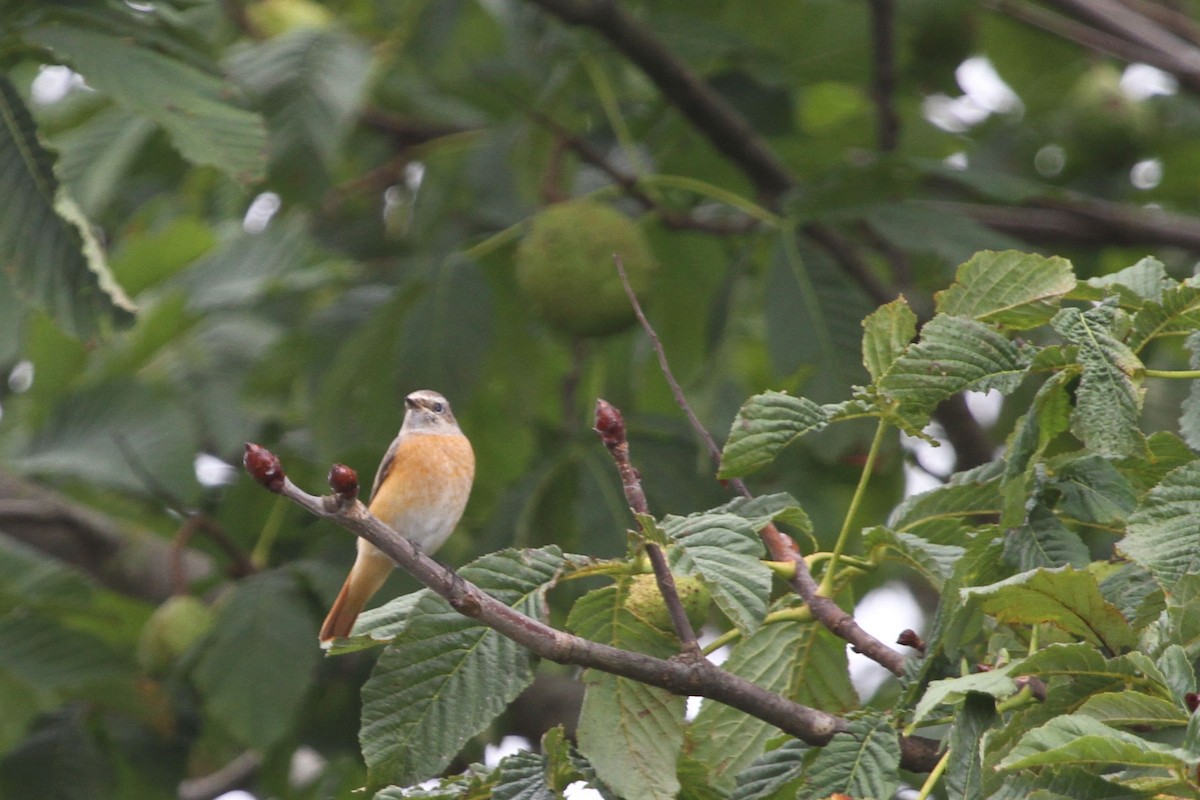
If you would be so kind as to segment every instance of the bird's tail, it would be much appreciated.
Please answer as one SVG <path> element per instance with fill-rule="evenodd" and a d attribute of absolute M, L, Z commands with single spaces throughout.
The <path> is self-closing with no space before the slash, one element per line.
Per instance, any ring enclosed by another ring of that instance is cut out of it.
<path fill-rule="evenodd" d="M 327 648 L 334 639 L 349 637 L 356 620 L 366 604 L 387 579 L 393 567 L 390 561 L 361 553 L 357 559 L 322 625 L 319 636 L 322 646 Z"/>

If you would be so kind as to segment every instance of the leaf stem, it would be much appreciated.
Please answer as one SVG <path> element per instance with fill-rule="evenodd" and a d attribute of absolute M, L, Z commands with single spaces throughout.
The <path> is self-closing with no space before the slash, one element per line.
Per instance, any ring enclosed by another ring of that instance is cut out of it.
<path fill-rule="evenodd" d="M 273 505 L 266 521 L 251 553 L 249 559 L 255 569 L 264 569 L 269 565 L 270 554 L 273 544 L 282 526 L 283 519 L 287 506 L 284 498 L 278 497 Z"/>
<path fill-rule="evenodd" d="M 1169 370 L 1160 370 L 1147 368 L 1142 371 L 1145 377 L 1189 380 L 1194 379 L 1200 379 L 1200 370 L 1181 370 L 1177 371 Z"/>
<path fill-rule="evenodd" d="M 823 575 L 818 592 L 822 596 L 829 597 L 833 594 L 839 563 L 848 541 L 852 526 L 877 461 L 887 427 L 886 422 L 880 418 L 862 470 L 859 481 L 846 514 L 837 540 L 829 558 L 829 563 Z"/>
<path fill-rule="evenodd" d="M 941 757 L 935 767 L 929 774 L 918 795 L 917 800 L 927 800 L 936 784 L 940 780 L 948 765 L 948 761 L 950 754 L 948 749 Z"/>

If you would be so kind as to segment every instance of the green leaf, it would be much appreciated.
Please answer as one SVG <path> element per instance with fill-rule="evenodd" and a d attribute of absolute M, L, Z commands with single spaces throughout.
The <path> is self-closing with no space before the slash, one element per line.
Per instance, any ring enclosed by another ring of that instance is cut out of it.
<path fill-rule="evenodd" d="M 864 546 L 872 551 L 878 548 L 890 553 L 890 557 L 908 565 L 926 578 L 934 588 L 940 590 L 953 572 L 955 565 L 964 553 L 964 548 L 958 545 L 936 544 L 911 533 L 897 532 L 883 526 L 876 526 L 864 532 Z"/>
<path fill-rule="evenodd" d="M 758 758 L 737 776 L 737 786 L 729 800 L 767 800 L 778 797 L 794 797 L 803 776 L 805 757 L 810 748 L 805 742 L 791 738 L 781 745 Z"/>
<path fill-rule="evenodd" d="M 963 596 L 980 600 L 983 611 L 1004 624 L 1029 624 L 1050 623 L 1088 642 L 1105 648 L 1112 653 L 1119 653 L 1136 645 L 1136 635 L 1120 612 L 1100 595 L 1095 575 L 1068 567 L 1055 570 L 1041 569 L 1019 574 L 989 586 L 964 589 Z"/>
<path fill-rule="evenodd" d="M 1188 724 L 1189 714 L 1177 704 L 1163 698 L 1130 691 L 1101 693 L 1091 696 L 1077 710 L 1076 714 L 1098 720 L 1110 726 L 1139 728 L 1184 727 Z"/>
<path fill-rule="evenodd" d="M 271 130 L 273 162 L 311 158 L 314 154 L 328 170 L 335 165 L 339 150 L 360 109 L 370 67 L 370 54 L 364 44 L 344 31 L 333 28 L 299 28 L 236 51 L 227 62 L 233 80 L 246 88 L 265 110 Z"/>
<path fill-rule="evenodd" d="M 1064 308 L 1050 321 L 1053 328 L 1068 341 L 1078 347 L 1078 360 L 1082 367 L 1082 376 L 1076 394 L 1076 407 L 1072 421 L 1072 430 L 1087 446 L 1101 456 L 1123 456 L 1132 454 L 1144 448 L 1143 438 L 1137 427 L 1143 395 L 1134 378 L 1142 369 L 1141 363 L 1130 349 L 1114 335 L 1118 309 L 1112 299 L 1086 311 L 1075 308 Z"/>
<path fill-rule="evenodd" d="M 399 596 L 381 606 L 365 610 L 358 617 L 348 640 L 338 640 L 326 651 L 331 655 L 352 652 L 378 644 L 391 642 L 401 635 L 417 611 L 419 604 L 433 591 L 424 589 Z"/>
<path fill-rule="evenodd" d="M 1140 352 L 1145 345 L 1154 339 L 1162 336 L 1190 334 L 1200 328 L 1200 286 L 1186 283 L 1164 290 L 1160 302 L 1149 301 L 1134 315 L 1127 344 L 1134 353 Z"/>
<path fill-rule="evenodd" d="M 740 517 L 746 521 L 752 529 L 759 531 L 769 523 L 776 522 L 787 524 L 805 533 L 812 532 L 812 522 L 797 501 L 787 492 L 767 495 L 761 495 L 751 498 L 738 497 L 711 510 L 711 513 L 729 513 Z"/>
<path fill-rule="evenodd" d="M 765 615 L 771 587 L 771 571 L 762 563 L 763 545 L 756 529 L 743 518 L 729 513 L 702 512 L 688 517 L 666 516 L 662 522 L 663 531 L 680 547 L 671 549 L 670 555 L 676 567 L 682 574 L 699 576 L 722 612 L 745 634 L 749 634 L 759 626 Z"/>
<path fill-rule="evenodd" d="M 64 627 L 56 618 L 41 614 L 14 614 L 0 618 L 0 671 L 25 682 L 30 689 L 62 697 L 63 693 L 119 677 L 129 666 L 110 645 L 97 637 Z"/>
<path fill-rule="evenodd" d="M 1109 461 L 1096 455 L 1085 455 L 1080 457 L 1072 456 L 1064 460 L 1054 460 L 1049 464 L 1054 475 L 1047 485 L 1061 494 L 1056 506 L 1057 513 L 1082 522 L 1119 528 L 1136 505 L 1137 493 L 1124 475 Z"/>
<path fill-rule="evenodd" d="M 1097 693 L 1135 689 L 1167 699 L 1174 699 L 1165 678 L 1151 660 L 1142 653 L 1134 652 L 1112 658 L 1106 658 L 1090 643 L 1077 643 L 1049 645 L 1018 662 L 1013 668 L 1013 673 L 1036 675 L 1048 683 L 1056 679 L 1061 693 L 1082 699 Z"/>
<path fill-rule="evenodd" d="M 723 479 L 747 474 L 770 464 L 785 447 L 800 436 L 823 429 L 829 420 L 825 409 L 808 399 L 771 391 L 751 397 L 738 412 L 723 450 L 718 476 Z"/>
<path fill-rule="evenodd" d="M 845 732 L 836 734 L 820 752 L 809 769 L 805 789 L 807 795 L 816 798 L 824 798 L 836 792 L 865 800 L 889 800 L 899 786 L 898 772 L 900 757 L 899 741 L 896 733 L 886 719 L 867 717 L 850 722 Z"/>
<path fill-rule="evenodd" d="M 1200 380 L 1191 380 L 1188 397 L 1182 401 L 1179 425 L 1180 433 L 1186 442 L 1193 450 L 1200 449 Z M 1191 369 L 1200 369 L 1200 330 L 1188 335 L 1185 346 L 1189 353 L 1189 365 Z"/>
<path fill-rule="evenodd" d="M 1021 572 L 1043 567 L 1055 568 L 1068 565 L 1083 570 L 1091 561 L 1090 552 L 1078 534 L 1071 530 L 1052 512 L 1040 503 L 1036 503 L 1030 511 L 1027 521 L 1022 525 L 1007 532 L 1005 540 L 1005 555 Z"/>
<path fill-rule="evenodd" d="M 1179 644 L 1174 643 L 1167 646 L 1157 660 L 1156 664 L 1162 672 L 1175 696 L 1182 697 L 1189 693 L 1197 691 L 1197 680 L 1192 660 L 1186 649 Z"/>
<path fill-rule="evenodd" d="M 0 218 L 0 263 L 5 264 L 0 279 L 0 294 L 16 293 L 27 303 L 43 307 L 63 329 L 80 338 L 90 338 L 111 325 L 127 323 L 136 309 L 110 274 L 102 250 L 92 232 L 91 225 L 59 185 L 53 170 L 54 156 L 40 144 L 32 117 L 9 79 L 0 74 L 0 196 L 5 197 L 6 211 Z"/>
<path fill-rule="evenodd" d="M 1200 528 L 1196 524 L 1200 509 L 1200 462 L 1192 462 L 1172 470 L 1158 485 L 1149 491 L 1128 519 L 1127 535 L 1116 544 L 1119 551 L 1154 574 L 1169 597 L 1184 579 L 1200 570 Z"/>
<path fill-rule="evenodd" d="M 487 727 L 533 679 L 533 657 L 527 650 L 495 631 L 455 611 L 439 596 L 422 593 L 406 626 L 381 655 L 363 689 L 361 744 L 372 784 L 411 784 L 442 772 L 468 739 Z M 563 557 L 556 546 L 534 550 L 509 550 L 484 556 L 459 570 L 459 574 L 493 597 L 530 616 L 543 620 L 547 613 L 544 596 L 558 572 Z"/>
<path fill-rule="evenodd" d="M 547 785 L 545 773 L 546 765 L 544 756 L 526 751 L 521 751 L 503 759 L 498 766 L 499 777 L 492 791 L 492 800 L 554 800 L 559 796 Z"/>
<path fill-rule="evenodd" d="M 1143 567 L 1135 563 L 1126 562 L 1100 582 L 1101 593 L 1122 612 L 1136 630 L 1141 630 L 1159 617 L 1166 604 L 1165 596 L 1152 574 Z"/>
<path fill-rule="evenodd" d="M 955 283 L 935 296 L 937 312 L 953 316 L 967 317 L 1019 330 L 1037 327 L 1048 321 L 1057 308 L 1062 297 L 1075 287 L 1076 281 L 1070 261 L 1059 257 L 1046 257 L 1014 251 L 993 252 L 983 250 L 958 268 Z"/>
<path fill-rule="evenodd" d="M 87 707 L 81 704 L 66 708 L 42 718 L 29 736 L 0 762 L 0 793 L 9 798 L 34 797 L 62 800 L 83 800 L 115 796 L 116 770 L 110 754 L 104 751 L 92 726 Z"/>
<path fill-rule="evenodd" d="M 1161 302 L 1163 293 L 1178 284 L 1167 275 L 1164 265 L 1156 258 L 1147 256 L 1135 264 L 1110 274 L 1092 277 L 1087 280 L 1086 286 L 1102 290 L 1100 293 L 1086 295 L 1085 299 L 1099 300 L 1110 291 L 1118 291 L 1122 305 L 1131 305 L 1140 306 L 1143 300 Z"/>
<path fill-rule="evenodd" d="M 989 325 L 967 318 L 939 314 L 922 328 L 920 341 L 903 354 L 879 383 L 879 390 L 912 414 L 928 415 L 938 403 L 963 390 L 987 391 L 993 388 L 1007 395 L 1022 381 L 1030 359 L 1012 342 Z"/>
<path fill-rule="evenodd" d="M 155 128 L 153 122 L 117 106 L 111 106 L 98 112 L 85 122 L 52 137 L 51 144 L 61 154 L 57 170 L 63 182 L 86 214 L 97 215 L 105 211 L 129 178 L 130 168 L 143 152 Z M 129 292 L 136 295 L 136 289 L 129 287 Z"/>
<path fill-rule="evenodd" d="M 1012 671 L 1011 666 L 988 671 L 970 674 L 964 676 L 934 681 L 929 684 L 913 712 L 909 725 L 910 730 L 942 705 L 956 705 L 963 702 L 969 695 L 986 695 L 994 699 L 1001 699 L 1017 693 L 1018 689 L 1010 675 Z"/>
<path fill-rule="evenodd" d="M 28 40 L 48 48 L 82 74 L 91 86 L 113 98 L 118 103 L 149 118 L 164 128 L 180 153 L 192 163 L 212 166 L 245 183 L 262 179 L 267 142 L 262 117 L 228 102 L 237 92 L 219 77 L 147 46 L 132 46 L 124 37 L 66 24 L 38 28 L 27 32 Z"/>
<path fill-rule="evenodd" d="M 1035 472 L 1041 456 L 1049 444 L 1061 434 L 1069 430 L 1071 402 L 1065 386 L 1074 377 L 1065 369 L 1054 374 L 1039 388 L 1032 401 L 1029 411 L 1018 419 L 1006 444 L 1004 479 L 1003 488 L 1004 504 L 1000 524 L 1005 527 L 1019 525 L 1025 520 L 1027 500 L 1032 493 Z"/>
<path fill-rule="evenodd" d="M 916 337 L 917 317 L 902 296 L 880 307 L 863 320 L 864 333 L 862 342 L 863 362 L 873 381 L 878 381 L 890 368 Z"/>
<path fill-rule="evenodd" d="M 769 691 L 832 713 L 841 713 L 857 706 L 857 695 L 848 677 L 845 643 L 814 622 L 779 620 L 762 626 L 735 646 L 723 668 Z M 779 734 L 777 728 L 744 712 L 711 700 L 705 700 L 688 730 L 689 756 L 707 766 L 710 779 L 718 785 L 728 785 L 733 777 L 761 756 L 768 739 Z M 776 608 L 786 608 L 789 601 L 781 601 Z"/>
<path fill-rule="evenodd" d="M 316 623 L 308 609 L 310 600 L 294 576 L 285 571 L 272 571 L 243 579 L 217 609 L 217 620 L 210 638 L 206 641 L 191 675 L 207 712 L 245 746 L 267 749 L 292 731 L 303 700 L 313 682 L 319 654 Z"/>
<path fill-rule="evenodd" d="M 897 506 L 889 518 L 888 527 L 899 533 L 911 533 L 931 541 L 948 543 L 942 535 L 949 526 L 951 535 L 957 535 L 959 526 L 966 522 L 974 523 L 971 517 L 999 514 L 1001 504 L 1000 491 L 1003 463 L 991 462 L 973 469 L 954 474 L 945 485 L 910 497 Z"/>
<path fill-rule="evenodd" d="M 1159 767 L 1171 769 L 1189 769 L 1200 759 L 1183 751 L 1112 728 L 1092 718 L 1076 714 L 1068 714 L 1054 718 L 1044 725 L 1025 734 L 998 766 L 1003 770 L 1014 770 L 1045 766 L 1089 766 L 1101 768 L 1116 765 L 1130 767 Z"/>
<path fill-rule="evenodd" d="M 948 747 L 951 754 L 945 776 L 946 800 L 973 800 L 981 795 L 982 758 L 984 747 L 984 735 L 997 719 L 994 699 L 986 695 L 972 693 L 965 698 L 961 709 L 956 713 L 948 741 Z"/>
<path fill-rule="evenodd" d="M 684 699 L 661 689 L 628 679 L 590 669 L 584 672 L 585 694 L 578 727 L 578 747 L 594 767 L 599 777 L 620 796 L 634 800 L 665 800 L 675 797 L 680 788 L 676 773 L 676 764 L 683 741 Z M 590 592 L 574 604 L 567 621 L 568 627 L 588 639 L 665 658 L 675 654 L 678 648 L 674 637 L 643 623 L 624 606 L 625 594 L 623 587 L 609 586 Z"/>

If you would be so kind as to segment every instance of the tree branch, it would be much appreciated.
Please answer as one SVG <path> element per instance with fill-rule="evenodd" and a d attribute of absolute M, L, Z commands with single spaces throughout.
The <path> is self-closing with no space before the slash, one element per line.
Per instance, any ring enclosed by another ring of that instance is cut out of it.
<path fill-rule="evenodd" d="M 648 503 L 641 485 L 640 474 L 632 465 L 629 455 L 629 447 L 623 417 L 617 408 L 599 398 L 596 403 L 594 429 L 610 453 L 616 466 L 630 510 L 636 515 L 649 515 Z M 673 575 L 661 548 L 656 542 L 644 541 L 644 547 L 653 569 L 656 580 L 674 628 L 682 645 L 683 654 L 690 659 L 699 660 L 703 659 L 696 636 L 678 595 Z"/>
<path fill-rule="evenodd" d="M 873 49 L 872 76 L 872 93 L 875 104 L 878 123 L 877 138 L 880 151 L 886 153 L 894 151 L 898 145 L 900 126 L 899 117 L 893 100 L 896 84 L 895 59 L 894 0 L 870 0 L 871 34 Z"/>
<path fill-rule="evenodd" d="M 762 196 L 773 201 L 792 187 L 794 182 L 787 168 L 734 107 L 656 39 L 653 34 L 624 10 L 616 0 L 529 0 L 569 24 L 589 27 L 602 35 L 618 50 L 644 71 L 664 95 L 710 142 L 715 148 L 741 168 Z"/>
<path fill-rule="evenodd" d="M 661 659 L 597 643 L 555 629 L 502 603 L 420 551 L 417 546 L 372 515 L 347 487 L 347 467 L 334 467 L 343 471 L 335 483 L 335 494 L 324 497 L 311 496 L 289 482 L 276 456 L 258 445 L 248 444 L 244 461 L 248 471 L 264 487 L 283 496 L 318 517 L 325 518 L 375 545 L 418 581 L 448 601 L 457 612 L 483 623 L 539 656 L 554 662 L 592 668 L 662 688 L 679 695 L 700 695 L 737 708 L 815 746 L 821 746 L 847 727 L 844 719 L 778 696 L 705 660 Z M 900 738 L 902 768 L 927 773 L 938 761 L 938 742 L 916 736 Z"/>

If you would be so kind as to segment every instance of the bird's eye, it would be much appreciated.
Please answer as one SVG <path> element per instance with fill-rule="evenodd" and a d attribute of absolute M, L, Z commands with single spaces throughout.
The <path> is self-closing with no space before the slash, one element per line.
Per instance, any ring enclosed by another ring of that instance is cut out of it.
<path fill-rule="evenodd" d="M 432 406 L 432 410 L 436 413 L 442 413 L 444 410 L 444 404 L 440 402 L 435 402 Z"/>

